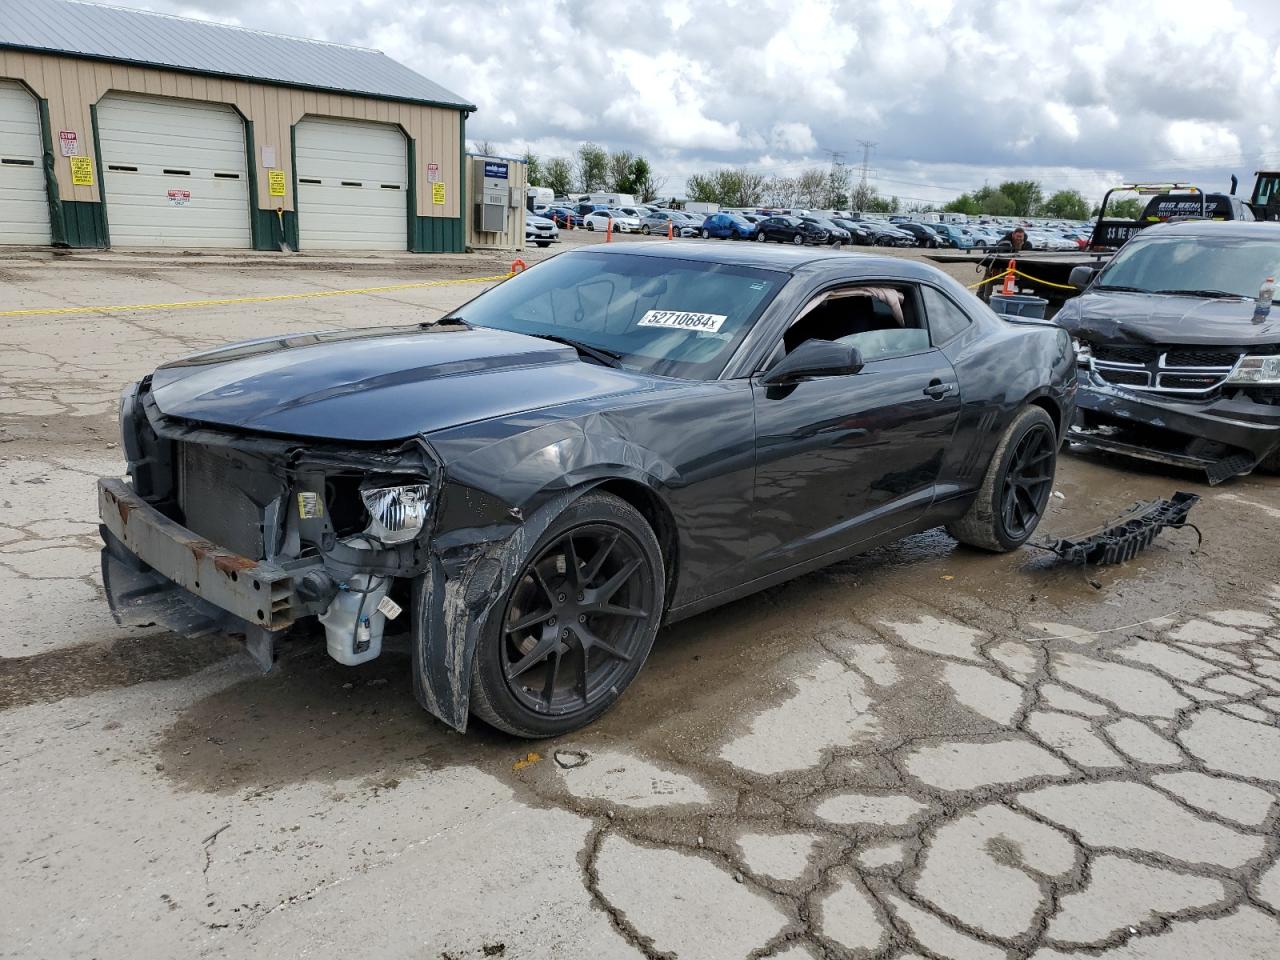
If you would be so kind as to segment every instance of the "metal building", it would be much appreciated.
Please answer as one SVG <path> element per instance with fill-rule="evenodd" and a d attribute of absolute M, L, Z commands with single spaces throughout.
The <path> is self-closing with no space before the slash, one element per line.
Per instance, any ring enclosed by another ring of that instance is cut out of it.
<path fill-rule="evenodd" d="M 278 249 L 282 241 L 300 250 L 350 249 L 461 252 L 466 242 L 465 121 L 475 105 L 376 51 L 71 0 L 3 0 L 0 21 L 0 243 L 80 246 Z"/>

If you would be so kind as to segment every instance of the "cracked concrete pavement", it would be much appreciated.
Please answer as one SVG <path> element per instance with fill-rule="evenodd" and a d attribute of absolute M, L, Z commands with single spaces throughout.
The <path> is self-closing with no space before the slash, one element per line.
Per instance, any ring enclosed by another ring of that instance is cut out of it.
<path fill-rule="evenodd" d="M 521 743 L 477 725 L 464 737 L 443 729 L 413 703 L 404 650 L 352 670 L 328 661 L 318 635 L 290 639 L 274 672 L 261 676 L 233 641 L 116 627 L 100 595 L 92 478 L 121 471 L 113 418 L 118 388 L 165 359 L 246 336 L 430 319 L 476 292 L 457 285 L 383 295 L 138 313 L 0 319 L 0 817 L 0 957 L 264 956 L 714 958 L 1273 958 L 1280 943 L 1280 571 L 1274 546 L 1280 483 L 1258 476 L 1208 490 L 1193 477 L 1096 456 L 1064 455 L 1045 534 L 1079 534 L 1139 500 L 1189 488 L 1206 497 L 1193 516 L 1206 540 L 1173 530 L 1128 565 L 1082 573 L 1030 549 L 998 558 L 963 550 L 939 531 L 921 535 L 664 630 L 638 682 L 599 724 L 561 741 Z M 320 259 L 14 255 L 0 258 L 0 309 L 185 299 L 371 285 L 493 272 L 493 257 Z"/>

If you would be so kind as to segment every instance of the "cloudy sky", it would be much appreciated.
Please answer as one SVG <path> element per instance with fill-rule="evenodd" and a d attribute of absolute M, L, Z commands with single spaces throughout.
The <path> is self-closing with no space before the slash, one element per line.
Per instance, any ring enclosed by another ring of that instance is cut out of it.
<path fill-rule="evenodd" d="M 599 0 L 530 0 L 523 2 L 432 0 L 114 0 L 125 5 L 379 49 L 478 104 L 467 133 L 509 153 L 568 154 L 584 139 L 645 154 L 677 194 L 687 174 L 729 163 L 780 175 L 827 163 L 832 150 L 860 166 L 863 140 L 875 143 L 870 162 L 873 183 L 884 193 L 935 201 L 1009 176 L 1038 178 L 1049 191 L 1074 187 L 1096 201 L 1108 184 L 1126 179 L 1185 179 L 1219 187 L 1237 172 L 1247 193 L 1255 168 L 1280 166 L 1280 21 L 1266 0 L 1119 3 L 938 0 L 653 0 L 634 4 Z"/>

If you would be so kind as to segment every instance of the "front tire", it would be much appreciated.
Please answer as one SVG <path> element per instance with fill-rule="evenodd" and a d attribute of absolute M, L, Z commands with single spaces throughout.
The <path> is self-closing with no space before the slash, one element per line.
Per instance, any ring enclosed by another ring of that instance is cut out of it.
<path fill-rule="evenodd" d="M 1029 405 L 1016 416 L 1001 439 L 990 462 L 977 497 L 964 515 L 946 526 L 947 533 L 962 543 L 993 552 L 1007 552 L 1017 549 L 1031 537 L 1043 516 L 1053 486 L 1059 442 L 1053 420 L 1043 408 Z"/>
<path fill-rule="evenodd" d="M 646 224 L 641 226 L 641 233 L 646 236 L 651 234 L 651 229 L 649 225 Z"/>
<path fill-rule="evenodd" d="M 700 237 L 705 240 L 710 238 L 710 234 L 707 229 L 703 228 L 700 232 Z"/>
<path fill-rule="evenodd" d="M 659 542 L 644 517 L 631 505 L 609 494 L 592 492 L 572 502 L 535 543 L 480 638 L 473 675 L 471 707 L 473 714 L 496 728 L 524 738 L 554 737 L 585 727 L 609 709 L 636 676 L 650 652 L 663 615 L 665 596 L 665 574 Z"/>

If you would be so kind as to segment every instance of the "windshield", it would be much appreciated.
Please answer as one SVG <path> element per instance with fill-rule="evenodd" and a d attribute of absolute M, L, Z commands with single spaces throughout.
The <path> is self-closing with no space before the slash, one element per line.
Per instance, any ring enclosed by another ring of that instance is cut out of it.
<path fill-rule="evenodd" d="M 1138 237 L 1122 247 L 1098 278 L 1095 288 L 1122 287 L 1145 293 L 1185 291 L 1191 293 L 1214 291 L 1247 298 L 1256 297 L 1265 278 L 1275 276 L 1280 264 L 1280 239 L 1182 237 Z"/>
<path fill-rule="evenodd" d="M 740 266 L 639 255 L 612 255 L 576 252 L 550 259 L 498 285 L 460 308 L 456 313 L 469 324 L 538 336 L 559 336 L 617 355 L 622 367 L 658 375 L 694 379 L 712 379 L 722 371 L 733 351 L 789 277 L 786 273 Z"/>

